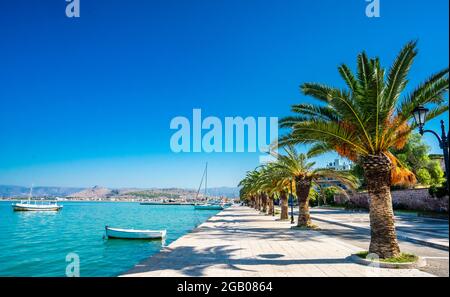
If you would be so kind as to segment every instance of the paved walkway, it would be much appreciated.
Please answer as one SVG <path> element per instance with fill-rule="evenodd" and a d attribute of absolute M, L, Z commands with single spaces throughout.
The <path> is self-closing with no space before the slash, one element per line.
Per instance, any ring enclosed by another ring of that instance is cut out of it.
<path fill-rule="evenodd" d="M 418 217 L 410 215 L 396 215 L 396 229 L 398 238 L 425 245 L 442 249 L 448 251 L 449 247 L 449 228 L 448 221 L 444 220 Z M 311 214 L 314 220 L 337 224 L 356 229 L 363 229 L 370 230 L 369 214 L 365 212 L 360 213 L 347 211 L 338 209 L 316 208 L 311 208 Z"/>
<path fill-rule="evenodd" d="M 223 211 L 198 227 L 197 229 L 173 242 L 160 253 L 153 256 L 137 265 L 123 276 L 167 276 L 171 277 L 188 276 L 244 277 L 273 276 L 335 276 L 339 277 L 352 276 L 432 276 L 415 269 L 401 270 L 373 268 L 353 263 L 347 259 L 349 255 L 361 249 L 316 231 L 292 230 L 289 223 L 277 221 L 274 217 L 262 215 L 252 209 L 245 207 L 232 207 Z"/>

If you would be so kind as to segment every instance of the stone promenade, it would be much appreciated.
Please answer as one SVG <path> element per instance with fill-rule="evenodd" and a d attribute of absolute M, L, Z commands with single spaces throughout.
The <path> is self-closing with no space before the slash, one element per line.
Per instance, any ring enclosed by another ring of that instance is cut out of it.
<path fill-rule="evenodd" d="M 140 263 L 122 276 L 136 276 L 149 277 L 156 276 L 173 277 L 188 276 L 239 277 L 292 277 L 296 276 L 305 277 L 340 277 L 353 276 L 357 277 L 374 276 L 390 277 L 395 276 L 432 276 L 416 269 L 405 269 L 401 270 L 374 268 L 353 263 L 348 257 L 361 249 L 317 231 L 293 230 L 289 222 L 277 221 L 275 217 L 260 214 L 256 211 L 247 207 L 238 206 L 229 208 L 221 212 L 204 223 L 192 232 L 173 242 L 159 253 Z"/>

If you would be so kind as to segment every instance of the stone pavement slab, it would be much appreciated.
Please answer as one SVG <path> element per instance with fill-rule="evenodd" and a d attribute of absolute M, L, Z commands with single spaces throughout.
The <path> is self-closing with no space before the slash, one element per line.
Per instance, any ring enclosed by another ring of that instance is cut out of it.
<path fill-rule="evenodd" d="M 261 276 L 271 277 L 275 276 L 336 277 L 343 277 L 352 276 L 356 277 L 375 276 L 387 277 L 402 276 L 433 276 L 427 273 L 414 269 L 397 270 L 363 266 L 355 263 L 348 259 L 351 254 L 360 251 L 359 248 L 317 231 L 303 230 L 292 230 L 289 222 L 276 221 L 275 217 L 264 215 L 248 207 L 237 206 L 226 209 L 202 224 L 192 232 L 173 242 L 159 253 L 143 261 L 122 276 L 144 277 L 159 276 L 175 277 L 186 276 L 244 277 Z"/>
<path fill-rule="evenodd" d="M 444 220 L 427 218 L 423 218 L 406 215 L 395 215 L 397 234 L 398 238 L 441 249 L 448 250 L 449 248 L 449 228 L 448 221 Z M 369 230 L 369 214 L 366 212 L 351 212 L 337 209 L 317 208 L 313 208 L 311 211 L 311 215 L 313 219 L 330 223 L 339 224 L 352 228 L 357 228 Z"/>

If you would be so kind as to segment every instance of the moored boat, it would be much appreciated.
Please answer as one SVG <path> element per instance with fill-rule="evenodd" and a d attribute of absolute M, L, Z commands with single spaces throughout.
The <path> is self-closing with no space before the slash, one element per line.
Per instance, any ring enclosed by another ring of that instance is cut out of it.
<path fill-rule="evenodd" d="M 25 203 L 21 201 L 20 203 L 16 203 L 12 204 L 13 210 L 16 211 L 57 211 L 61 210 L 63 206 L 55 203 L 47 204 L 39 204 Z"/>
<path fill-rule="evenodd" d="M 176 206 L 183 205 L 194 205 L 193 203 L 181 202 L 140 202 L 140 205 L 178 205 Z"/>
<path fill-rule="evenodd" d="M 161 239 L 166 237 L 167 230 L 144 230 L 128 229 L 116 228 L 112 228 L 108 226 L 105 226 L 105 230 L 107 238 L 120 239 Z"/>
<path fill-rule="evenodd" d="M 223 210 L 223 206 L 218 202 L 211 200 L 208 201 L 207 192 L 207 176 L 208 178 L 207 172 L 208 168 L 208 164 L 207 162 L 205 168 L 198 190 L 195 198 L 196 202 L 198 200 L 198 196 L 200 192 L 203 182 L 204 180 L 205 182 L 204 197 L 205 197 L 207 202 L 206 202 L 202 204 L 195 204 L 194 207 L 195 210 Z"/>
<path fill-rule="evenodd" d="M 34 203 L 31 202 L 33 186 L 31 186 L 29 196 L 27 201 L 21 201 L 17 203 L 13 203 L 12 206 L 14 211 L 57 211 L 61 210 L 63 206 L 62 205 L 58 205 L 56 201 L 55 203 L 50 202 L 46 203 L 40 202 L 42 203 L 37 203 L 35 200 Z"/>

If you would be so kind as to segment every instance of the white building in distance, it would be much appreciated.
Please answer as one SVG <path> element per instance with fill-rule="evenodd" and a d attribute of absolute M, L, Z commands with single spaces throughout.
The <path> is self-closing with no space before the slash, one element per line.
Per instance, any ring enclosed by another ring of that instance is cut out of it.
<path fill-rule="evenodd" d="M 350 162 L 348 163 L 339 159 L 335 159 L 334 161 L 327 164 L 326 167 L 328 169 L 338 170 L 342 171 L 347 170 L 351 170 L 353 166 L 354 165 Z"/>

